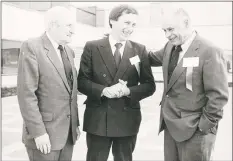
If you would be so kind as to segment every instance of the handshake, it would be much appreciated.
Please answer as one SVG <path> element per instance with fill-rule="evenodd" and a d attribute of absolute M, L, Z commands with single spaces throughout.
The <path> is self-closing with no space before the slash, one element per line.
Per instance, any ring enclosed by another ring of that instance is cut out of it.
<path fill-rule="evenodd" d="M 124 80 L 119 79 L 119 83 L 116 84 L 110 87 L 107 87 L 103 89 L 101 96 L 106 96 L 108 98 L 119 98 L 124 96 L 128 96 L 130 95 L 130 91 L 128 87 L 127 86 L 127 81 L 122 81 Z"/>

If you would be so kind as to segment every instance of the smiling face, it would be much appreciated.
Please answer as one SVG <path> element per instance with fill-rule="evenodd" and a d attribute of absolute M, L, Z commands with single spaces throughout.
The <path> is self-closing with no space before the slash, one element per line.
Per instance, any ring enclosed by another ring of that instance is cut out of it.
<path fill-rule="evenodd" d="M 188 36 L 190 31 L 189 20 L 183 16 L 183 17 L 180 15 L 174 15 L 172 16 L 165 16 L 163 17 L 162 28 L 164 30 L 166 38 L 174 45 L 182 45 L 186 40 Z"/>
<path fill-rule="evenodd" d="M 60 44 L 65 44 L 70 43 L 72 39 L 72 35 L 73 35 L 75 31 L 74 30 L 74 26 L 73 22 L 70 21 L 70 19 L 64 19 L 56 23 L 54 28 L 53 29 L 54 34 L 55 32 L 57 42 Z"/>
<path fill-rule="evenodd" d="M 118 41 L 123 41 L 128 40 L 130 36 L 133 32 L 137 22 L 138 15 L 130 13 L 129 14 L 125 13 L 121 13 L 123 14 L 116 20 L 110 20 L 110 24 L 112 25 L 112 30 L 111 35 Z"/>
<path fill-rule="evenodd" d="M 63 7 L 55 7 L 48 11 L 46 21 L 48 25 L 47 26 L 47 30 L 52 38 L 59 44 L 62 45 L 64 45 L 71 42 L 72 38 L 73 33 L 74 35 L 75 29 L 75 18 L 70 10 L 67 9 Z"/>

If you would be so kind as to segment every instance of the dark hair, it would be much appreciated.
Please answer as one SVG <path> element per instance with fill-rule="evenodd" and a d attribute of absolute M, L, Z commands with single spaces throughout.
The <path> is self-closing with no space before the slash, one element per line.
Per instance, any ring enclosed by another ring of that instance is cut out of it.
<path fill-rule="evenodd" d="M 109 24 L 112 29 L 112 23 L 111 25 L 110 20 L 114 20 L 117 21 L 119 17 L 123 15 L 124 14 L 134 14 L 138 15 L 138 11 L 134 8 L 130 6 L 126 5 L 121 5 L 114 7 L 111 11 L 109 15 Z"/>

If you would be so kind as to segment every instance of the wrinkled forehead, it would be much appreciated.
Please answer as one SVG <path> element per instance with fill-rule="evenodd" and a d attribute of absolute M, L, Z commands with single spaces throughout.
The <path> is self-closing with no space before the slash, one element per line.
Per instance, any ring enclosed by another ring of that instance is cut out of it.
<path fill-rule="evenodd" d="M 129 14 L 125 13 L 124 13 L 117 19 L 119 20 L 128 21 L 135 22 L 136 23 L 138 19 L 138 15 L 130 13 Z"/>
<path fill-rule="evenodd" d="M 68 11 L 66 12 L 65 12 L 61 14 L 59 14 L 59 16 L 57 18 L 58 23 L 61 24 L 67 25 L 72 24 L 72 25 L 75 24 L 76 20 L 75 14 L 72 14 L 72 12 Z"/>
<path fill-rule="evenodd" d="M 73 24 L 71 25 L 75 24 L 76 20 L 75 16 L 71 15 L 73 14 L 68 14 L 66 15 L 61 15 L 63 16 L 59 17 L 58 22 L 62 24 L 68 25 L 69 24 Z"/>
<path fill-rule="evenodd" d="M 170 14 L 166 14 L 162 15 L 161 23 L 161 27 L 164 29 L 171 28 L 175 28 L 179 26 L 180 24 L 180 18 L 177 16 Z"/>

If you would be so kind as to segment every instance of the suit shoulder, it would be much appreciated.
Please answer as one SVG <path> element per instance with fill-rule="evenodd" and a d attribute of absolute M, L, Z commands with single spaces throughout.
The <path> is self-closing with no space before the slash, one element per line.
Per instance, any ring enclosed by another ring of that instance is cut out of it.
<path fill-rule="evenodd" d="M 106 41 L 106 38 L 102 38 L 104 39 L 93 40 L 89 41 L 86 42 L 86 45 L 91 46 L 97 46 L 101 44 L 105 41 Z"/>
<path fill-rule="evenodd" d="M 145 48 L 145 45 L 141 44 L 142 43 L 135 42 L 130 40 L 130 44 L 131 43 L 133 47 L 144 48 Z"/>
<path fill-rule="evenodd" d="M 211 41 L 205 38 L 201 37 L 200 40 L 202 47 L 207 49 L 210 50 L 216 50 L 220 51 L 223 50 Z"/>
<path fill-rule="evenodd" d="M 27 47 L 28 48 L 32 49 L 33 48 L 37 48 L 37 46 L 41 46 L 42 44 L 42 39 L 39 37 L 35 37 L 37 38 L 31 38 L 27 40 L 23 41 L 21 48 Z"/>
<path fill-rule="evenodd" d="M 204 38 L 202 38 L 200 39 L 201 45 L 201 46 L 206 52 L 205 51 L 205 56 L 210 58 L 211 57 L 220 57 L 225 59 L 225 55 L 222 49 L 212 42 L 211 41 Z"/>

